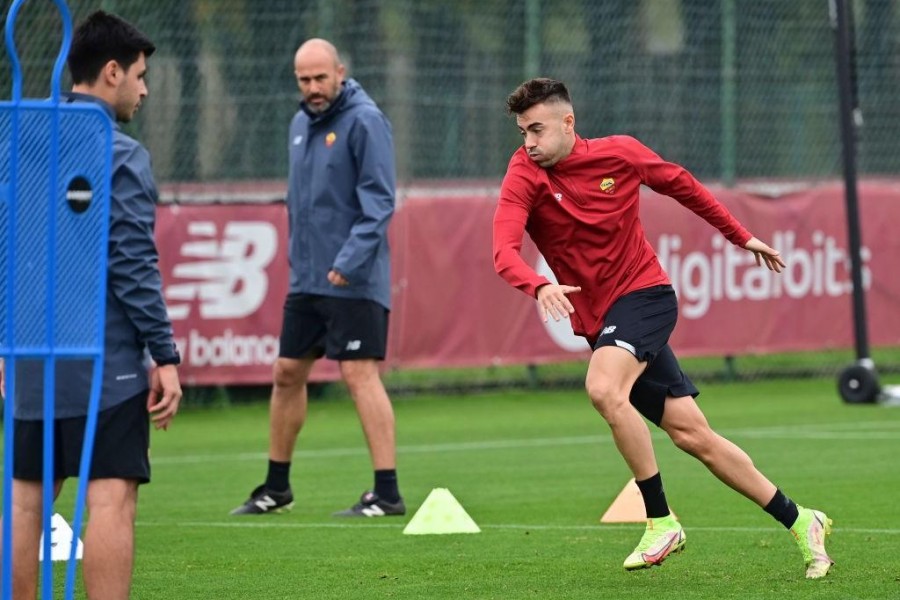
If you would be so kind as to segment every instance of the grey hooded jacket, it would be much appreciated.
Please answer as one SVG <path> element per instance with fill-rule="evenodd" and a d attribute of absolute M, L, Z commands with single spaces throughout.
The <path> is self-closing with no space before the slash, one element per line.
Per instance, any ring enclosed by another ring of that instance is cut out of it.
<path fill-rule="evenodd" d="M 154 232 L 156 206 L 158 195 L 152 173 L 149 153 L 141 144 L 121 131 L 119 124 L 114 123 L 106 318 L 104 345 L 105 356 L 100 410 L 108 409 L 148 389 L 148 366 L 145 359 L 145 348 L 157 363 L 177 364 L 180 360 L 175 347 L 172 328 L 164 303 Z M 58 360 L 56 372 L 56 418 L 83 416 L 87 411 L 92 370 L 90 360 Z M 43 362 L 19 360 L 17 366 L 15 418 L 26 420 L 43 419 Z M 111 107 L 96 97 L 68 92 L 64 98 L 69 102 L 95 102 L 105 109 L 114 122 L 115 118 Z"/>
<path fill-rule="evenodd" d="M 313 114 L 303 104 L 292 120 L 289 139 L 290 162 L 287 200 L 290 228 L 289 257 L 291 269 L 290 292 L 372 300 L 390 310 L 390 262 L 387 230 L 395 205 L 395 170 L 393 141 L 390 122 L 355 80 L 348 79 L 332 105 L 323 114 Z M 334 268 L 350 282 L 348 287 L 337 287 L 328 282 L 327 275 Z"/>

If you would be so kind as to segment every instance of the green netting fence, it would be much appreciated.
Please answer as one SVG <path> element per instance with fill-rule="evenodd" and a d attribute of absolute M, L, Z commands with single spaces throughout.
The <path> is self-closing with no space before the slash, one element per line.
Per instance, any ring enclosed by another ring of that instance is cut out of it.
<path fill-rule="evenodd" d="M 580 133 L 592 137 L 622 132 L 632 134 L 706 179 L 829 177 L 839 175 L 840 150 L 837 123 L 833 37 L 826 0 L 97 0 L 69 2 L 76 20 L 101 6 L 137 23 L 159 45 L 149 73 L 150 99 L 132 126 L 152 151 L 158 176 L 163 182 L 277 179 L 286 175 L 286 129 L 299 99 L 291 69 L 294 50 L 305 39 L 316 35 L 332 39 L 343 52 L 352 72 L 387 112 L 395 128 L 401 181 L 426 178 L 499 178 L 519 139 L 503 109 L 505 96 L 526 77 L 542 75 L 567 80 L 574 95 Z M 862 174 L 896 174 L 900 168 L 900 102 L 900 7 L 895 0 L 855 1 L 859 99 L 863 114 L 859 163 Z M 59 43 L 59 20 L 51 0 L 30 0 L 21 13 L 18 40 L 27 71 L 26 92 L 37 97 L 47 93 L 50 68 Z M 1 61 L 0 93 L 9 94 L 8 61 Z"/>

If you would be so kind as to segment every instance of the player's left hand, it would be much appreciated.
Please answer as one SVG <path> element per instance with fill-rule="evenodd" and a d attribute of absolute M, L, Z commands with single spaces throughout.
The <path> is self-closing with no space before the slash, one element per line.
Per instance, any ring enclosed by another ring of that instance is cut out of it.
<path fill-rule="evenodd" d="M 328 272 L 327 278 L 330 283 L 335 286 L 341 287 L 345 287 L 349 285 L 349 281 L 340 273 L 333 269 Z"/>
<path fill-rule="evenodd" d="M 743 247 L 754 254 L 757 265 L 762 265 L 764 261 L 766 267 L 770 270 L 780 273 L 786 266 L 786 264 L 778 251 L 774 249 L 755 237 L 752 237 Z"/>
<path fill-rule="evenodd" d="M 156 429 L 166 430 L 177 412 L 182 396 L 182 392 L 176 366 L 171 365 L 153 367 L 150 379 L 150 390 L 147 401 L 147 407 L 152 416 L 151 419 Z"/>

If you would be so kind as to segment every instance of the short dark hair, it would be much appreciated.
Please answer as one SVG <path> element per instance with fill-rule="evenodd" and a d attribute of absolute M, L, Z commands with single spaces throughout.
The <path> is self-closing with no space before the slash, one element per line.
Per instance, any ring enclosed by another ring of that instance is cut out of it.
<path fill-rule="evenodd" d="M 100 74 L 102 67 L 112 59 L 126 70 L 139 59 L 142 52 L 146 58 L 152 55 L 156 48 L 150 39 L 131 24 L 117 16 L 98 9 L 81 22 L 75 30 L 71 47 L 67 59 L 68 65 L 74 84 L 93 83 Z"/>
<path fill-rule="evenodd" d="M 507 110 L 509 114 L 521 114 L 535 105 L 546 102 L 563 102 L 571 104 L 569 92 L 565 84 L 559 81 L 547 78 L 536 78 L 524 82 L 507 97 Z"/>

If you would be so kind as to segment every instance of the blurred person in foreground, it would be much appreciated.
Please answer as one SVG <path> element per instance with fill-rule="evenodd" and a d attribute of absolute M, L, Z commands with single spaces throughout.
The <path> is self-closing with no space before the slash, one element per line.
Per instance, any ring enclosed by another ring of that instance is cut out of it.
<path fill-rule="evenodd" d="M 584 140 L 575 131 L 574 111 L 568 90 L 562 82 L 541 78 L 524 82 L 507 99 L 507 111 L 514 116 L 524 142 L 511 158 L 502 186 L 493 224 L 493 252 L 496 271 L 509 283 L 537 300 L 543 320 L 570 318 L 575 334 L 585 337 L 593 350 L 586 377 L 586 390 L 593 404 L 607 422 L 617 447 L 634 476 L 643 498 L 648 522 L 641 540 L 624 562 L 625 570 L 639 569 L 661 564 L 667 556 L 684 549 L 686 538 L 682 526 L 669 511 L 648 428 L 641 415 L 665 431 L 677 447 L 700 460 L 720 480 L 764 509 L 793 535 L 805 561 L 807 579 L 824 577 L 833 563 L 823 545 L 832 523 L 824 513 L 799 506 L 758 471 L 744 451 L 712 430 L 695 401 L 698 390 L 681 369 L 668 341 L 676 323 L 678 308 L 675 292 L 643 231 L 639 218 L 639 189 L 642 184 L 671 197 L 717 228 L 730 242 L 754 254 L 757 264 L 779 273 L 785 265 L 779 253 L 752 235 L 685 168 L 665 161 L 634 138 L 623 135 Z M 519 255 L 526 230 L 556 276 L 559 285 L 537 274 Z"/>
<path fill-rule="evenodd" d="M 374 486 L 351 507 L 333 516 L 362 517 L 399 516 L 407 512 L 397 483 L 395 425 L 392 405 L 380 378 L 379 363 L 385 357 L 390 305 L 390 260 L 387 233 L 395 202 L 394 148 L 390 123 L 357 81 L 348 77 L 336 47 L 324 39 L 310 39 L 301 45 L 294 56 L 295 76 L 302 98 L 289 130 L 289 170 L 287 204 L 290 225 L 289 258 L 291 270 L 290 288 L 284 306 L 279 358 L 274 366 L 270 413 L 269 464 L 265 481 L 251 492 L 245 503 L 230 512 L 234 515 L 252 515 L 289 510 L 295 502 L 289 479 L 294 448 L 307 414 L 307 382 L 315 361 L 323 356 L 338 361 L 341 373 L 355 404 L 368 445 L 374 472 Z"/>
<path fill-rule="evenodd" d="M 147 60 L 155 50 L 154 44 L 132 25 L 114 15 L 97 10 L 76 28 L 67 61 L 74 85 L 71 93 L 63 93 L 63 101 L 93 103 L 101 107 L 114 123 L 104 367 L 100 405 L 87 493 L 87 519 L 82 569 L 88 599 L 127 598 L 130 594 L 134 555 L 134 526 L 139 485 L 150 481 L 149 446 L 149 423 L 166 430 L 177 412 L 182 395 L 176 366 L 180 363 L 163 297 L 153 230 L 158 196 L 146 148 L 122 132 L 117 122 L 130 122 L 148 93 L 146 84 Z M 36 598 L 39 543 L 42 530 L 43 361 L 18 360 L 14 428 L 13 521 L 13 595 L 16 600 Z M 92 373 L 91 361 L 61 360 L 57 361 L 56 384 L 54 480 L 57 497 L 66 478 L 78 476 Z M 148 371 L 146 350 L 155 363 Z"/>

